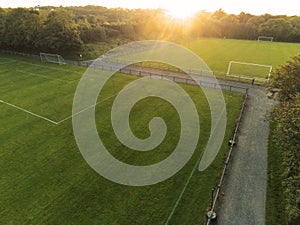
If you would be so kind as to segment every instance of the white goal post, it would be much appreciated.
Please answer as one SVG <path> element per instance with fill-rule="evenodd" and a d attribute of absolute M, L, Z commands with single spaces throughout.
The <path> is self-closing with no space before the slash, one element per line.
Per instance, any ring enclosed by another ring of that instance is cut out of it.
<path fill-rule="evenodd" d="M 41 53 L 40 54 L 40 58 L 42 62 L 48 62 L 57 63 L 61 65 L 61 64 L 65 64 L 64 58 L 61 56 L 57 54 Z"/>
<path fill-rule="evenodd" d="M 273 39 L 273 37 L 263 36 L 258 36 L 258 39 L 256 40 L 260 41 L 271 42 L 273 42 L 274 37 Z"/>
<path fill-rule="evenodd" d="M 226 72 L 226 76 L 231 77 L 238 78 L 240 81 L 241 77 L 243 79 L 262 81 L 269 81 L 269 79 L 271 75 L 272 70 L 272 66 L 270 65 L 259 64 L 244 62 L 230 61 L 228 67 L 227 74 Z M 261 78 L 264 77 L 266 78 Z"/>

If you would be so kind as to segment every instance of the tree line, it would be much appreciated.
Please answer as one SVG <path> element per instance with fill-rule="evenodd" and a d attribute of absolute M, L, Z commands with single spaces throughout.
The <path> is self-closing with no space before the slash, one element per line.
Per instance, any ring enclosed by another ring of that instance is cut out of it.
<path fill-rule="evenodd" d="M 300 223 L 300 55 L 298 55 L 275 71 L 272 76 L 272 88 L 280 89 L 279 96 L 279 104 L 274 109 L 272 113 L 273 127 L 272 134 L 270 138 L 270 144 L 275 147 L 268 151 L 276 151 L 276 155 L 280 155 L 280 159 L 278 160 L 280 171 L 271 171 L 270 181 L 274 183 L 272 189 L 276 190 L 278 194 L 272 198 L 277 202 L 276 212 L 271 212 L 277 214 L 277 221 L 274 221 L 270 224 L 288 224 L 295 225 Z M 278 174 L 278 176 L 273 177 L 273 173 Z M 280 211 L 281 205 L 283 208 L 281 213 Z M 275 184 L 276 180 L 280 181 Z"/>
<path fill-rule="evenodd" d="M 257 16 L 242 12 L 239 15 L 227 14 L 222 10 L 220 9 L 215 12 L 211 14 L 203 12 L 199 13 L 194 22 L 194 32 L 198 32 L 198 37 L 211 37 L 243 39 L 257 39 L 258 36 L 265 36 L 274 37 L 275 41 L 290 42 L 300 42 L 300 17 L 296 16 L 290 16 L 283 15 L 275 16 L 268 14 Z"/>
<path fill-rule="evenodd" d="M 21 51 L 58 53 L 65 55 L 81 51 L 86 43 L 107 42 L 116 39 L 124 41 L 128 41 L 150 39 L 160 39 L 174 41 L 180 41 L 192 38 L 212 37 L 219 38 L 226 38 L 255 40 L 259 36 L 272 36 L 276 41 L 295 42 L 300 42 L 300 17 L 296 16 L 275 16 L 268 14 L 257 16 L 242 12 L 238 15 L 228 14 L 221 9 L 213 13 L 202 11 L 197 14 L 190 20 L 178 20 L 167 16 L 163 9 L 137 9 L 109 8 L 98 6 L 72 7 L 49 7 L 43 7 L 6 9 L 0 8 L 0 48 Z"/>

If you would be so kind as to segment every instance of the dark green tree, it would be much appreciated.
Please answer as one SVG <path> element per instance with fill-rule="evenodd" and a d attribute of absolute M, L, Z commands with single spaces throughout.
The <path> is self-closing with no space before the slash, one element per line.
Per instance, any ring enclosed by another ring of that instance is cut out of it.
<path fill-rule="evenodd" d="M 3 44 L 8 48 L 16 50 L 33 50 L 37 48 L 39 40 L 39 33 L 41 29 L 41 24 L 39 16 L 39 12 L 35 10 L 31 10 L 23 8 L 16 8 L 18 9 L 13 9 L 6 14 L 3 19 L 2 24 L 2 36 L 3 34 L 2 40 Z"/>
<path fill-rule="evenodd" d="M 272 149 L 272 151 L 279 151 L 283 157 L 281 162 L 284 169 L 283 173 L 281 175 L 282 185 L 281 189 L 285 190 L 284 195 L 285 202 L 283 203 L 285 207 L 285 215 L 281 215 L 286 221 L 287 224 L 294 225 L 298 225 L 300 221 L 300 55 L 298 55 L 275 71 L 273 74 L 271 86 L 281 89 L 279 97 L 280 103 L 273 109 L 272 117 L 275 125 L 273 133 L 274 133 L 272 142 L 276 143 L 276 149 Z"/>
<path fill-rule="evenodd" d="M 300 42 L 300 17 L 297 17 L 295 16 L 291 18 L 290 17 L 289 21 L 293 28 L 293 30 L 291 34 L 290 35 L 290 41 L 295 42 Z"/>
<path fill-rule="evenodd" d="M 273 111 L 273 118 L 276 123 L 275 131 L 276 137 L 275 135 L 276 140 L 272 140 L 277 143 L 277 147 L 276 151 L 281 151 L 283 156 L 282 162 L 284 169 L 282 176 L 282 181 L 281 185 L 283 186 L 285 202 L 285 215 L 281 215 L 286 217 L 288 224 L 293 225 L 298 225 L 300 221 L 300 93 L 298 92 L 288 101 L 281 102 Z"/>
<path fill-rule="evenodd" d="M 276 37 L 274 38 L 278 41 L 289 41 L 290 39 L 290 35 L 293 31 L 293 27 L 292 26 L 288 20 L 284 18 L 273 18 L 275 19 L 270 19 L 263 23 L 259 25 L 258 31 L 259 35 Z"/>
<path fill-rule="evenodd" d="M 47 52 L 57 53 L 64 54 L 69 54 L 73 52 L 77 52 L 81 50 L 83 42 L 80 38 L 80 33 L 78 29 L 78 25 L 74 22 L 74 16 L 71 12 L 64 9 L 58 8 L 50 12 L 45 22 L 40 36 L 41 40 L 40 45 L 40 49 Z"/>
<path fill-rule="evenodd" d="M 290 61 L 283 65 L 274 72 L 273 71 L 272 77 L 271 86 L 275 88 L 279 88 L 281 90 L 279 94 L 279 97 L 280 101 L 287 101 L 291 100 L 296 93 L 300 93 L 300 55 L 299 55 L 295 57 Z"/>
<path fill-rule="evenodd" d="M 5 25 L 6 17 L 7 15 L 5 10 L 1 8 L 0 9 L 0 47 L 5 48 L 7 47 L 7 44 L 4 38 L 5 34 Z"/>

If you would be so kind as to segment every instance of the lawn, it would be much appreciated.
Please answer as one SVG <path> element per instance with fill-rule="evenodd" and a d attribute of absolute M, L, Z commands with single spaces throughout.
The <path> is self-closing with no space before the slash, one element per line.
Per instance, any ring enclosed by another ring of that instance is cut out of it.
<path fill-rule="evenodd" d="M 242 40 L 224 39 L 200 39 L 200 40 L 189 42 L 183 43 L 183 46 L 191 50 L 202 58 L 208 65 L 212 71 L 223 72 L 227 71 L 229 61 L 235 61 L 246 62 L 250 63 L 271 65 L 274 69 L 296 55 L 300 54 L 300 43 L 267 42 L 263 42 Z"/>
<path fill-rule="evenodd" d="M 217 39 L 200 39 L 200 40 L 183 43 L 182 46 L 188 48 L 202 59 L 214 73 L 216 77 L 224 78 L 230 61 L 243 62 L 254 64 L 263 65 L 265 66 L 233 64 L 229 73 L 233 75 L 262 78 L 268 78 L 270 70 L 270 65 L 274 70 L 279 66 L 296 55 L 300 53 L 300 44 L 296 43 L 264 42 L 241 40 Z M 134 54 L 134 58 L 137 55 L 154 55 L 157 57 L 165 55 L 171 56 L 177 53 L 172 52 L 172 48 L 166 50 L 166 48 L 157 48 L 157 49 Z M 141 62 L 136 65 L 147 67 L 158 68 L 165 70 L 178 71 L 178 68 L 171 66 L 167 66 L 157 62 Z M 185 68 L 204 68 L 204 70 L 209 69 L 203 65 L 192 65 L 189 60 L 186 59 L 185 54 L 177 54 L 178 63 Z M 120 60 L 127 60 L 131 58 L 127 56 Z M 202 74 L 200 71 L 198 74 Z"/>
<path fill-rule="evenodd" d="M 221 150 L 212 165 L 203 172 L 196 171 L 192 172 L 204 148 L 209 136 L 210 128 L 210 113 L 206 99 L 201 90 L 194 86 L 181 85 L 190 96 L 196 105 L 201 123 L 201 135 L 194 155 L 184 168 L 172 177 L 158 184 L 142 187 L 126 186 L 114 183 L 102 177 L 90 168 L 80 153 L 74 138 L 71 119 L 73 98 L 78 82 L 86 68 L 68 65 L 49 64 L 29 59 L 1 55 L 0 60 L 0 136 L 0 224 L 152 224 L 165 224 L 170 216 L 170 224 L 202 224 L 205 211 L 209 204 L 211 189 L 216 185 L 224 157 L 228 147 L 227 142 L 231 135 L 242 100 L 242 94 L 224 92 L 227 109 L 227 128 L 225 140 Z M 118 141 L 113 132 L 110 121 L 110 110 L 115 96 L 124 86 L 138 77 L 119 74 L 115 74 L 99 95 L 95 116 L 99 135 L 109 150 L 116 158 L 132 164 L 147 165 L 162 160 L 171 153 L 179 138 L 180 128 L 178 115 L 171 105 L 160 99 L 151 97 L 138 102 L 131 111 L 132 130 L 139 138 L 145 138 L 149 133 L 147 126 L 151 118 L 158 116 L 163 118 L 168 127 L 168 132 L 162 144 L 151 151 L 138 154 L 134 151 L 126 148 Z M 178 202 L 179 196 L 189 180 L 186 190 Z M 171 216 L 177 201 L 178 205 Z"/>

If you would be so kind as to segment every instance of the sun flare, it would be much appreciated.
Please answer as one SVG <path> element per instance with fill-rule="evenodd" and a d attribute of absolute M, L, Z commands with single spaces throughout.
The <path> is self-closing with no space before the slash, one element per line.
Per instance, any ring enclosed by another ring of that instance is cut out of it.
<path fill-rule="evenodd" d="M 166 11 L 166 15 L 167 15 L 174 18 L 183 20 L 186 19 L 190 18 L 194 16 L 196 12 L 195 10 L 189 9 L 189 10 L 182 7 L 177 6 L 175 5 L 176 6 L 167 9 Z"/>

